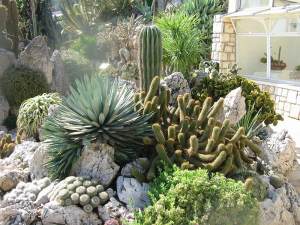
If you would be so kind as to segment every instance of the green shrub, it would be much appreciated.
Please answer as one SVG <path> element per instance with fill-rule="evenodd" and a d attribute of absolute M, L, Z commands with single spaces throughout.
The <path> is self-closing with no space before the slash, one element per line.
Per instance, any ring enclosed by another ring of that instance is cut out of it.
<path fill-rule="evenodd" d="M 19 66 L 17 67 L 12 67 L 6 70 L 0 80 L 1 88 L 11 107 L 19 107 L 24 100 L 31 98 L 49 91 L 49 87 L 45 76 L 42 72 L 33 70 L 23 66 Z"/>
<path fill-rule="evenodd" d="M 212 97 L 215 101 L 222 97 L 224 97 L 231 91 L 239 87 L 242 87 L 242 94 L 246 99 L 246 104 L 248 108 L 252 107 L 254 105 L 256 113 L 260 112 L 259 122 L 264 122 L 266 125 L 271 124 L 277 125 L 278 121 L 283 119 L 281 115 L 277 114 L 275 110 L 275 103 L 268 92 L 261 91 L 259 87 L 256 83 L 245 78 L 241 76 L 221 75 L 213 78 L 206 77 L 196 86 L 192 88 L 192 94 L 193 98 L 199 100 L 203 102 L 207 96 Z"/>
<path fill-rule="evenodd" d="M 153 184 L 150 190 L 150 194 L 153 205 L 148 207 L 142 212 L 138 213 L 134 225 L 193 225 L 197 224 L 216 225 L 250 225 L 254 225 L 258 224 L 259 209 L 258 204 L 256 199 L 252 197 L 251 193 L 246 191 L 242 182 L 238 182 L 218 174 L 209 174 L 204 170 L 193 170 L 195 171 L 181 170 L 175 168 L 173 172 L 163 173 Z"/>
<path fill-rule="evenodd" d="M 51 93 L 49 94 L 45 94 L 41 95 L 28 99 L 22 103 L 20 107 L 18 116 L 17 121 L 17 126 L 19 130 L 22 130 L 27 137 L 34 137 L 37 135 L 38 131 L 48 114 L 48 108 L 52 105 L 61 103 L 61 99 L 58 93 Z"/>
<path fill-rule="evenodd" d="M 81 78 L 85 75 L 93 74 L 95 72 L 93 67 L 91 64 L 91 62 L 76 51 L 72 50 L 63 50 L 62 53 L 62 58 L 64 66 L 65 73 L 68 77 L 68 78 L 70 85 L 73 85 L 75 80 Z"/>
<path fill-rule="evenodd" d="M 125 85 L 121 86 L 121 83 L 117 80 L 112 79 L 106 76 L 86 76 L 81 81 L 77 80 L 75 86 L 71 88 L 70 93 L 53 117 L 48 117 L 43 126 L 42 135 L 43 139 L 49 146 L 49 153 L 50 159 L 48 163 L 49 171 L 53 178 L 62 178 L 68 176 L 72 166 L 80 156 L 82 149 L 82 145 L 97 140 L 108 143 L 116 149 L 115 153 L 116 161 L 121 164 L 138 156 L 143 152 L 143 137 L 151 135 L 151 128 L 148 121 L 152 115 L 140 115 L 134 111 L 135 104 L 134 101 L 134 92 Z"/>
<path fill-rule="evenodd" d="M 97 40 L 95 36 L 81 35 L 80 36 L 78 39 L 74 40 L 72 44 L 71 43 L 71 48 L 79 53 L 86 58 L 90 60 L 98 60 L 102 53 L 103 52 L 99 52 L 97 44 Z"/>
<path fill-rule="evenodd" d="M 191 69 L 199 64 L 201 59 L 201 54 L 203 54 L 204 49 L 201 48 L 200 33 L 197 28 L 198 20 L 195 16 L 189 16 L 179 12 L 172 14 L 165 14 L 156 20 L 156 24 L 162 32 L 163 40 L 163 59 L 165 66 L 167 66 L 169 71 L 179 71 L 187 75 Z"/>
<path fill-rule="evenodd" d="M 214 15 L 220 14 L 226 12 L 226 5 L 227 7 L 226 1 L 222 0 L 186 0 L 179 10 L 189 15 L 197 17 L 197 23 L 196 25 L 199 31 L 199 36 L 201 40 L 201 58 L 207 60 L 211 59 L 210 58 L 212 42 L 213 25 L 213 21 Z"/>

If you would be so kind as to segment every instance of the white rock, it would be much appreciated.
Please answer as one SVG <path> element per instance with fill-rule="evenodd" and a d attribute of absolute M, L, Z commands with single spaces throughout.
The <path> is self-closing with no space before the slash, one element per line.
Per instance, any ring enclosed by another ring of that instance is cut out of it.
<path fill-rule="evenodd" d="M 47 187 L 45 188 L 39 193 L 35 202 L 36 205 L 39 205 L 48 203 L 50 201 L 49 196 L 50 193 L 53 192 L 54 189 L 56 185 L 56 183 L 52 183 Z"/>
<path fill-rule="evenodd" d="M 281 130 L 283 131 L 273 133 L 273 134 L 262 143 L 262 147 L 263 151 L 261 157 L 264 160 L 271 166 L 274 171 L 282 174 L 285 175 L 290 171 L 292 170 L 295 164 L 296 160 L 296 146 L 295 142 L 290 136 L 286 130 Z"/>
<path fill-rule="evenodd" d="M 164 78 L 161 82 L 161 86 L 164 86 L 168 88 L 171 92 L 171 96 L 169 104 L 174 105 L 178 104 L 177 103 L 177 98 L 179 95 L 183 95 L 187 93 L 191 93 L 191 91 L 187 80 L 186 80 L 181 72 L 176 72 Z"/>
<path fill-rule="evenodd" d="M 47 45 L 46 37 L 42 36 L 37 36 L 26 46 L 25 50 L 20 53 L 19 60 L 19 64 L 24 65 L 32 69 L 42 71 L 45 75 L 49 84 L 53 83 L 52 82 L 53 70 L 54 66 L 52 61 L 50 59 L 50 54 L 49 49 Z"/>
<path fill-rule="evenodd" d="M 93 179 L 97 180 L 103 185 L 107 187 L 112 183 L 118 172 L 120 167 L 114 162 L 114 149 L 110 146 L 106 144 L 100 144 L 96 143 L 89 146 L 84 147 L 83 152 L 78 162 L 74 166 L 71 173 L 77 176 L 89 177 Z"/>
<path fill-rule="evenodd" d="M 99 206 L 98 209 L 99 214 L 100 218 L 104 221 L 111 219 L 119 219 L 119 217 L 122 221 L 123 219 L 128 221 L 131 219 L 133 219 L 133 214 L 129 212 L 127 208 L 114 198 L 112 197 L 108 203 L 103 206 Z"/>
<path fill-rule="evenodd" d="M 272 194 L 272 199 L 269 198 L 262 202 L 260 204 L 261 211 L 260 222 L 261 225 L 280 225 L 284 224 L 289 225 L 295 225 L 300 224 L 300 196 L 292 185 L 286 183 L 283 187 L 275 190 Z"/>
<path fill-rule="evenodd" d="M 47 146 L 46 144 L 41 144 L 34 153 L 33 156 L 32 160 L 29 163 L 29 168 L 31 179 L 40 179 L 48 176 L 48 170 L 45 165 L 48 161 L 49 159 L 47 151 L 48 151 Z"/>
<path fill-rule="evenodd" d="M 117 179 L 117 194 L 120 201 L 128 205 L 127 206 L 127 207 L 132 208 L 143 208 L 148 205 L 150 204 L 150 202 L 147 194 L 149 190 L 149 184 L 145 183 L 141 183 L 136 180 L 136 179 L 132 178 L 128 178 L 121 176 L 120 175 Z"/>
<path fill-rule="evenodd" d="M 95 213 L 91 213 L 89 214 L 85 213 L 82 209 L 76 206 L 72 206 L 64 207 L 60 206 L 55 202 L 48 202 L 43 208 L 41 214 L 41 220 L 43 225 L 52 225 L 56 224 L 65 225 L 102 225 L 102 222 Z"/>
<path fill-rule="evenodd" d="M 224 101 L 224 111 L 225 119 L 229 119 L 231 123 L 232 124 L 236 124 L 246 113 L 246 108 L 245 97 L 242 96 L 242 88 L 240 87 L 236 89 L 231 91 L 225 98 Z"/>

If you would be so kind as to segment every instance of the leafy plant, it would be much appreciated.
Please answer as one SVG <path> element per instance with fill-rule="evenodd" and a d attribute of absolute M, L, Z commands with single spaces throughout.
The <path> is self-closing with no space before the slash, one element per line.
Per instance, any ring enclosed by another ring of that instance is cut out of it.
<path fill-rule="evenodd" d="M 247 111 L 246 113 L 237 124 L 236 126 L 237 130 L 239 127 L 244 127 L 246 136 L 251 139 L 252 138 L 261 132 L 264 127 L 263 121 L 260 121 L 261 113 L 261 109 L 257 111 L 256 110 L 254 105 L 252 105 Z"/>
<path fill-rule="evenodd" d="M 77 39 L 72 42 L 71 47 L 74 50 L 78 52 L 84 57 L 90 60 L 100 59 L 99 58 L 99 57 L 101 54 L 101 52 L 99 52 L 97 44 L 97 40 L 95 36 L 91 36 L 82 34 Z"/>
<path fill-rule="evenodd" d="M 213 98 L 215 101 L 222 97 L 224 97 L 231 91 L 239 87 L 241 87 L 243 91 L 242 94 L 246 99 L 246 104 L 247 108 L 248 108 L 254 105 L 255 109 L 255 113 L 261 112 L 259 118 L 259 122 L 263 122 L 267 125 L 272 124 L 276 125 L 279 120 L 283 120 L 282 116 L 276 113 L 275 108 L 275 103 L 268 92 L 261 91 L 259 87 L 256 83 L 238 75 L 231 75 L 223 74 L 225 75 L 220 75 L 213 78 L 206 77 L 199 83 L 192 87 L 192 94 L 193 98 L 201 101 L 202 102 L 209 96 Z"/>
<path fill-rule="evenodd" d="M 183 13 L 178 12 L 174 14 L 165 14 L 156 20 L 156 24 L 162 32 L 163 40 L 163 60 L 165 65 L 169 71 L 179 71 L 187 75 L 189 71 L 200 63 L 201 57 L 205 50 L 201 47 L 202 43 L 200 37 L 200 33 L 197 28 L 198 20 L 195 16 L 189 16 Z"/>
<path fill-rule="evenodd" d="M 140 13 L 142 17 L 144 22 L 147 23 L 151 22 L 153 18 L 152 4 L 152 3 L 149 5 L 146 0 L 144 3 L 139 1 L 135 1 L 134 8 Z"/>
<path fill-rule="evenodd" d="M 259 210 L 258 204 L 256 199 L 252 197 L 251 193 L 246 191 L 242 182 L 237 182 L 231 179 L 228 179 L 221 175 L 217 174 L 210 174 L 205 170 L 197 170 L 191 171 L 175 168 L 173 172 L 164 173 L 155 181 L 150 190 L 150 195 L 152 198 L 153 205 L 148 207 L 143 212 L 137 213 L 135 222 L 131 225 L 182 225 L 208 224 L 211 225 L 230 225 L 234 224 L 239 225 L 254 225 L 258 224 Z"/>
<path fill-rule="evenodd" d="M 42 72 L 33 70 L 23 66 L 18 66 L 16 67 L 11 67 L 5 71 L 3 75 L 0 80 L 0 84 L 1 88 L 11 107 L 19 107 L 24 100 L 31 98 L 44 93 L 47 93 L 49 90 L 48 84 L 45 76 Z"/>
<path fill-rule="evenodd" d="M 69 96 L 64 100 L 56 114 L 52 117 L 46 120 L 43 127 L 43 138 L 49 146 L 49 154 L 50 158 L 48 165 L 51 174 L 53 178 L 62 178 L 68 176 L 72 166 L 80 156 L 82 150 L 82 146 L 86 143 L 98 140 L 112 145 L 116 150 L 115 155 L 117 162 L 122 163 L 131 160 L 139 155 L 143 149 L 143 137 L 151 135 L 151 129 L 147 122 L 152 115 L 145 115 L 141 116 L 134 111 L 135 104 L 133 99 L 134 93 L 126 85 L 119 87 L 119 80 L 112 80 L 105 76 L 86 76 L 81 81 L 77 80 L 76 86 L 71 88 Z"/>
<path fill-rule="evenodd" d="M 17 121 L 17 126 L 19 130 L 22 130 L 27 137 L 36 137 L 38 133 L 38 129 L 40 128 L 48 114 L 48 110 L 50 106 L 55 104 L 59 104 L 61 103 L 61 99 L 58 93 L 48 93 L 50 94 L 45 94 L 41 95 L 28 99 L 22 103 L 20 107 L 18 116 Z"/>
<path fill-rule="evenodd" d="M 223 0 L 186 0 L 179 10 L 191 16 L 195 16 L 197 19 L 197 23 L 196 25 L 199 31 L 199 37 L 201 40 L 201 58 L 205 60 L 209 60 L 211 51 L 212 41 L 213 25 L 213 21 L 214 15 L 225 13 L 227 6 L 227 2 Z"/>

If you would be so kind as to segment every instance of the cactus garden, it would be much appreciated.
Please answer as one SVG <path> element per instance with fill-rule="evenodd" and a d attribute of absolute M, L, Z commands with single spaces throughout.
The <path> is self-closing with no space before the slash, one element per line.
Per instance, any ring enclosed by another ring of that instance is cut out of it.
<path fill-rule="evenodd" d="M 228 1 L 220 0 L 109 0 L 1 0 L 0 5 L 0 225 L 172 225 L 261 225 L 300 224 L 300 196 L 289 177 L 289 173 L 297 166 L 295 143 L 288 131 L 277 132 L 276 127 L 281 125 L 285 115 L 280 114 L 272 94 L 261 89 L 259 85 L 242 74 L 237 63 L 225 69 L 219 66 L 223 63 L 213 60 L 214 21 L 217 15 L 230 11 Z"/>

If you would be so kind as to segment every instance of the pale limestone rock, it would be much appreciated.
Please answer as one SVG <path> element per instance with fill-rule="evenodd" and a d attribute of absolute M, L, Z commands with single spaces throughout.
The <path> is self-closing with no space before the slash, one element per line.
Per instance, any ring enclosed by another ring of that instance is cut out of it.
<path fill-rule="evenodd" d="M 34 70 L 38 70 L 44 73 L 46 77 L 49 84 L 53 83 L 52 82 L 53 70 L 54 66 L 52 61 L 50 59 L 50 53 L 49 49 L 47 45 L 46 37 L 42 36 L 37 36 L 26 46 L 25 50 L 20 53 L 19 60 L 19 64 L 26 66 Z"/>
<path fill-rule="evenodd" d="M 118 172 L 120 167 L 114 162 L 114 149 L 110 146 L 106 144 L 100 144 L 97 143 L 84 147 L 82 154 L 78 162 L 74 166 L 71 173 L 77 176 L 89 177 L 98 181 L 103 185 L 107 187 L 112 183 L 116 176 Z"/>
<path fill-rule="evenodd" d="M 224 99 L 224 113 L 225 119 L 229 119 L 231 123 L 232 124 L 236 124 L 246 113 L 246 108 L 245 97 L 242 96 L 242 88 L 240 87 L 236 89 L 231 91 Z"/>
<path fill-rule="evenodd" d="M 29 168 L 31 179 L 40 179 L 48 176 L 48 170 L 45 165 L 48 161 L 49 159 L 48 152 L 48 148 L 46 144 L 41 144 L 34 153 L 33 156 L 32 160 L 29 163 Z"/>

